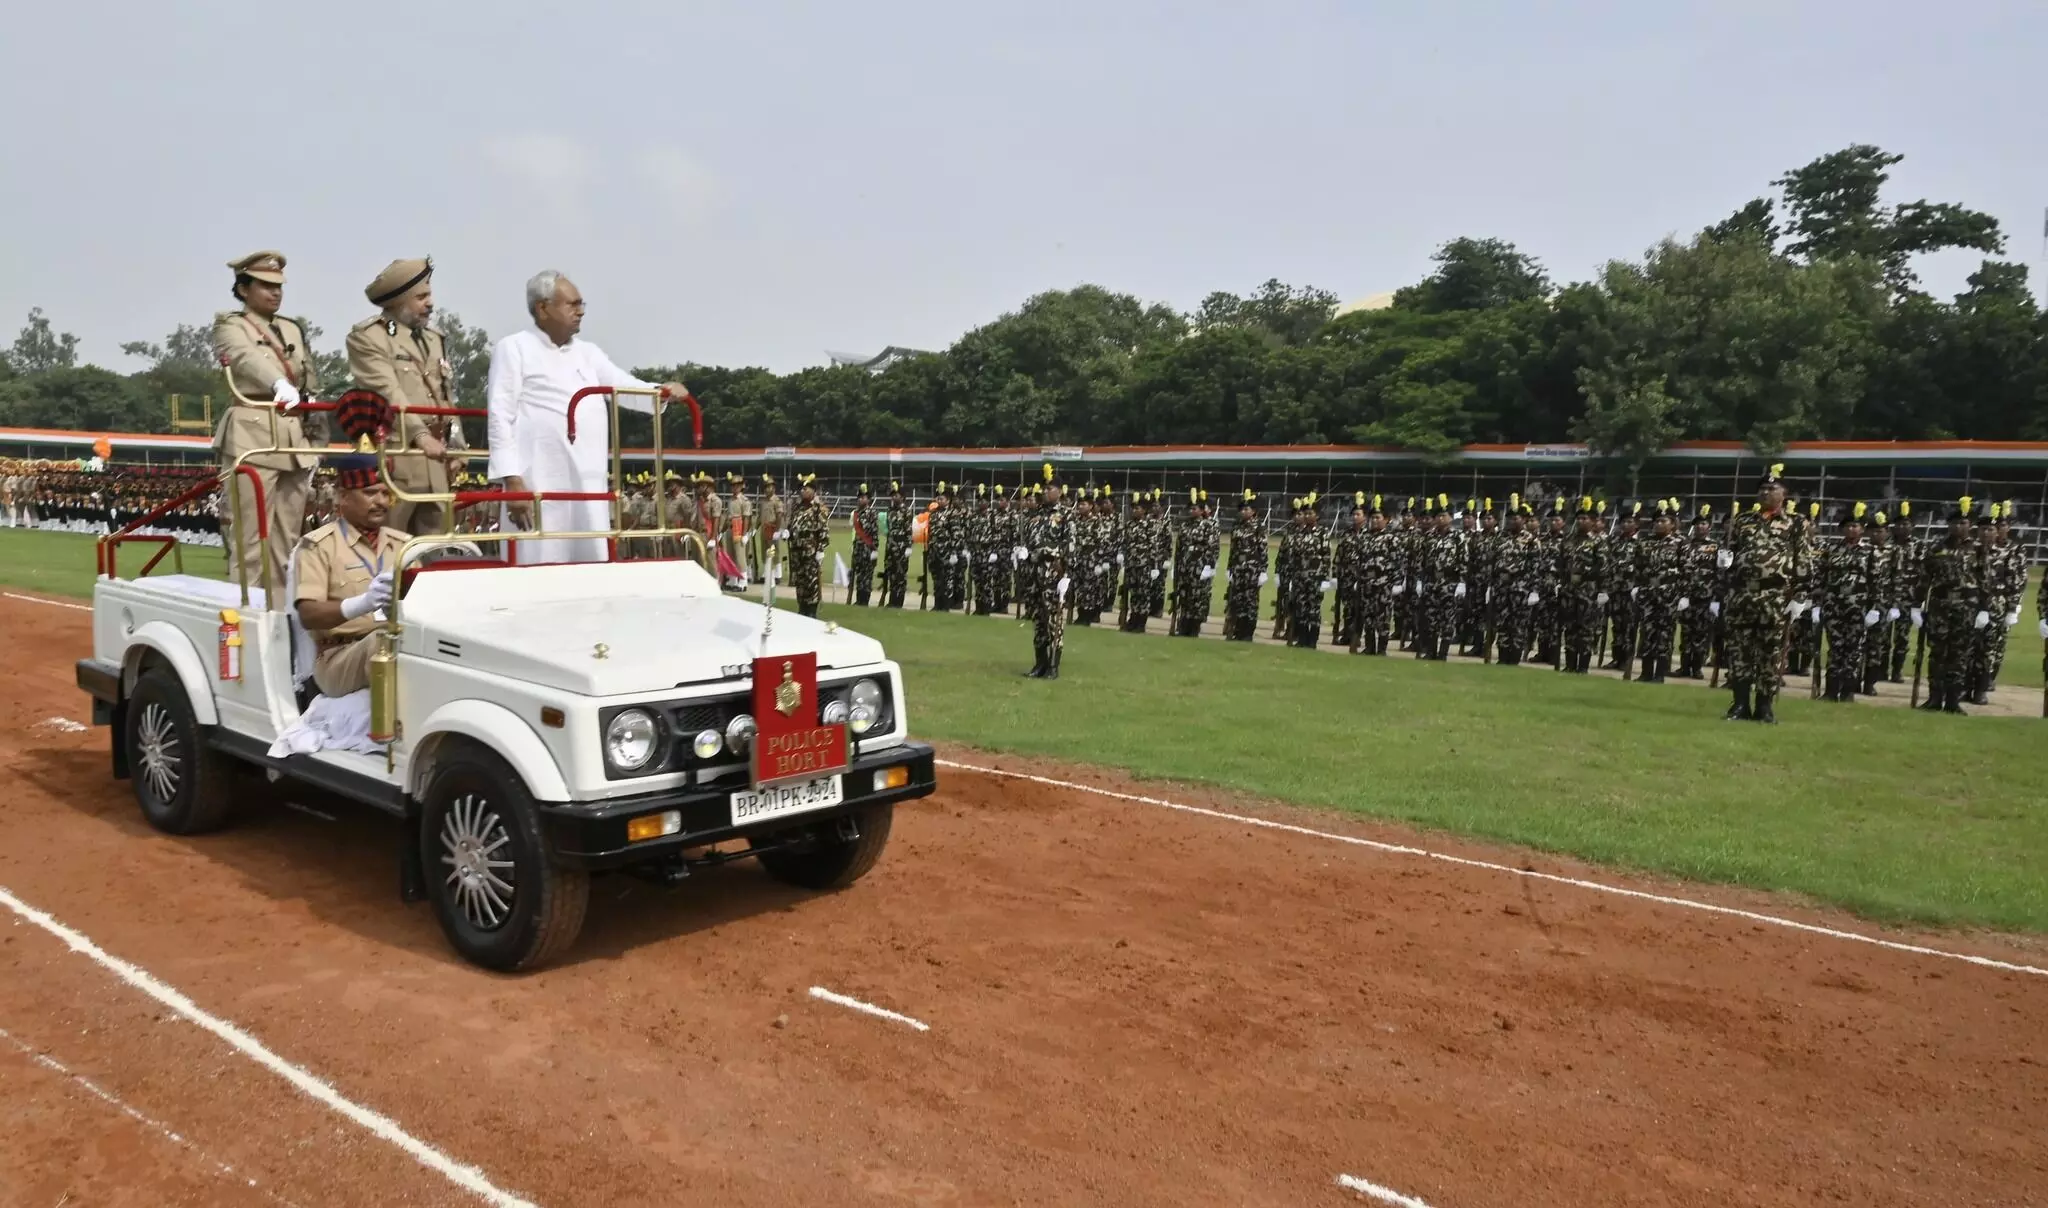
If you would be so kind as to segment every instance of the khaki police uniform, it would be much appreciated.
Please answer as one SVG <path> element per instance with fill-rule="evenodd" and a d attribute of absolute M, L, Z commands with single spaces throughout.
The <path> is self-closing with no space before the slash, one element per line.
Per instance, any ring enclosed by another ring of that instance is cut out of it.
<path fill-rule="evenodd" d="M 391 309 L 431 281 L 432 267 L 429 258 L 393 261 L 366 289 L 366 297 L 387 310 L 352 327 L 346 345 L 354 385 L 381 394 L 392 406 L 394 428 L 388 481 L 398 490 L 414 494 L 447 494 L 451 489 L 447 463 L 420 455 L 399 455 L 398 449 L 415 450 L 425 435 L 442 441 L 449 451 L 467 450 L 467 441 L 457 417 L 409 414 L 405 407 L 453 407 L 453 371 L 446 356 L 444 335 L 432 326 L 408 327 L 395 320 Z M 449 528 L 450 507 L 440 503 L 412 503 L 393 497 L 389 524 L 416 534 L 442 533 Z"/>
<path fill-rule="evenodd" d="M 379 530 L 375 543 L 339 518 L 306 534 L 298 547 L 296 601 L 341 601 L 364 593 L 378 574 L 397 570 L 400 551 L 410 534 L 387 526 Z M 328 630 L 307 630 L 317 648 L 314 679 L 323 696 L 342 697 L 368 686 L 369 661 L 374 644 L 368 637 L 379 626 L 372 612 Z"/>
<path fill-rule="evenodd" d="M 230 518 L 228 574 L 238 579 L 237 556 L 245 567 L 246 583 L 268 590 L 283 584 L 287 560 L 301 535 L 315 454 L 276 453 L 251 455 L 244 463 L 257 469 L 268 514 L 268 543 L 259 538 L 253 492 L 245 474 L 237 483 L 223 483 L 222 491 L 238 501 Z M 302 399 L 311 399 L 318 387 L 317 374 L 306 335 L 294 321 L 278 316 L 266 319 L 245 309 L 217 315 L 212 334 L 216 352 L 224 361 L 237 394 L 268 405 L 280 378 L 296 387 Z M 217 426 L 212 447 L 225 475 L 243 453 L 258 449 L 308 447 L 308 437 L 300 417 L 293 412 L 237 405 L 228 407 Z M 282 285 L 284 255 L 265 250 L 228 264 L 237 274 Z M 267 582 L 261 568 L 267 547 L 271 569 Z"/>

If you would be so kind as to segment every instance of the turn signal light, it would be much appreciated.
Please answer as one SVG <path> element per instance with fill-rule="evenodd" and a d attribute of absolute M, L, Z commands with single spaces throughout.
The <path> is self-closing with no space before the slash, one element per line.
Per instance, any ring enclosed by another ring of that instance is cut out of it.
<path fill-rule="evenodd" d="M 897 766 L 878 771 L 875 775 L 876 791 L 890 790 L 908 786 L 910 779 L 910 769 L 905 766 Z"/>
<path fill-rule="evenodd" d="M 639 842 L 676 834 L 681 830 L 680 810 L 671 810 L 632 819 L 627 824 L 627 837 L 629 842 Z"/>

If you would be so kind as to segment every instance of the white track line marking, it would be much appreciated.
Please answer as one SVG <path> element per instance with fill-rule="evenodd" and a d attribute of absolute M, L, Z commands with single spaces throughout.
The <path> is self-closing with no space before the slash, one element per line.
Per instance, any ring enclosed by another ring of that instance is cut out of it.
<path fill-rule="evenodd" d="M 230 1165 L 214 1157 L 164 1123 L 143 1113 L 87 1078 L 73 1071 L 60 1062 L 36 1050 L 1 1027 L 0 1038 L 9 1042 L 36 1064 L 70 1080 L 94 1096 L 140 1124 L 193 1153 L 211 1165 L 221 1174 L 240 1181 L 277 1203 L 298 1208 L 293 1202 L 263 1188 L 256 1179 L 244 1176 Z"/>
<path fill-rule="evenodd" d="M 39 597 L 24 595 L 11 592 L 0 592 L 0 597 L 26 602 L 36 603 L 79 611 L 92 612 L 93 610 L 90 606 Z"/>
<path fill-rule="evenodd" d="M 929 1032 L 929 1025 L 916 1019 L 813 985 L 809 991 L 810 996 L 880 1018 L 907 1025 L 920 1032 Z"/>
<path fill-rule="evenodd" d="M 1262 818 L 1189 805 L 1040 776 L 938 759 L 939 766 L 1066 789 L 1309 837 L 1319 838 L 1394 854 L 1413 856 L 1606 894 L 1730 917 L 1835 939 L 1866 944 L 1898 952 L 1953 960 L 2011 973 L 2048 978 L 2048 969 L 1958 952 L 1905 943 L 1756 912 L 1510 866 L 1332 832 L 1321 831 Z"/>
<path fill-rule="evenodd" d="M 1424 1200 L 1397 1192 L 1364 1179 L 1346 1174 L 1339 1174 L 1335 1181 L 1338 1186 L 1364 1195 L 1399 1208 L 1431 1208 Z"/>
<path fill-rule="evenodd" d="M 92 727 L 64 717 L 50 717 L 36 724 L 36 728 L 47 728 L 68 733 L 75 733 L 88 732 Z"/>
<path fill-rule="evenodd" d="M 390 1118 L 345 1098 L 324 1080 L 280 1057 L 243 1029 L 200 1008 L 184 994 L 140 968 L 105 952 L 87 937 L 21 900 L 0 886 L 0 903 L 115 975 L 119 980 L 151 997 L 180 1016 L 211 1033 L 310 1098 L 406 1153 L 421 1165 L 497 1208 L 538 1208 L 533 1204 L 495 1186 L 481 1170 L 458 1162 L 410 1134 Z"/>

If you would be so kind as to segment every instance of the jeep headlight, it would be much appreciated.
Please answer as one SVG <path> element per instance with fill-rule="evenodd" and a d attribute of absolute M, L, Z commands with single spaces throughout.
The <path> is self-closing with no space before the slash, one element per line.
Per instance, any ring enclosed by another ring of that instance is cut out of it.
<path fill-rule="evenodd" d="M 647 766 L 659 747 L 659 728 L 654 717 L 646 710 L 634 708 L 621 711 L 610 720 L 605 733 L 605 748 L 607 757 L 615 769 L 624 772 L 635 772 Z"/>
<path fill-rule="evenodd" d="M 744 755 L 751 744 L 757 729 L 755 720 L 748 714 L 739 714 L 728 723 L 725 733 L 725 745 L 736 755 Z"/>
<path fill-rule="evenodd" d="M 821 713 L 821 722 L 826 725 L 835 725 L 848 723 L 849 717 L 849 708 L 846 701 L 835 699 L 826 704 Z"/>
<path fill-rule="evenodd" d="M 880 718 L 884 696 L 880 687 L 872 679 L 862 679 L 853 685 L 848 698 L 851 707 L 849 714 L 849 728 L 854 735 L 866 734 Z"/>

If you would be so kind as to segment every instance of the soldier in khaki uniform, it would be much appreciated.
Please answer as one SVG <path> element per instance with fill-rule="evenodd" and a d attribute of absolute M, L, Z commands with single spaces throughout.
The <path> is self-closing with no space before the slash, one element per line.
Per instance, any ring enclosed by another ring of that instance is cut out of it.
<path fill-rule="evenodd" d="M 225 475 L 245 452 L 258 449 L 308 447 L 308 437 L 300 417 L 293 410 L 317 391 L 317 376 L 307 338 L 296 323 L 278 314 L 283 295 L 285 257 L 277 251 L 260 251 L 227 264 L 235 274 L 233 290 L 243 309 L 217 315 L 213 331 L 214 348 L 226 365 L 236 392 L 250 400 L 283 404 L 283 413 L 243 406 L 228 407 L 215 432 L 214 450 Z M 282 586 L 287 561 L 303 530 L 311 473 L 317 458 L 311 454 L 278 453 L 253 455 L 244 463 L 257 469 L 268 514 L 269 579 L 261 569 L 266 545 L 258 536 L 254 497 L 246 476 L 238 483 L 223 483 L 223 490 L 238 499 L 227 544 L 229 576 L 236 579 L 238 553 L 250 587 Z"/>
<path fill-rule="evenodd" d="M 395 260 L 372 281 L 364 293 L 382 312 L 353 326 L 347 339 L 347 351 L 354 384 L 382 395 L 393 406 L 395 445 L 414 453 L 390 458 L 392 482 L 401 490 L 416 494 L 449 492 L 452 473 L 460 473 L 467 443 L 458 417 L 409 414 L 404 407 L 453 407 L 453 377 L 441 333 L 428 324 L 433 310 L 431 258 Z M 416 504 L 393 500 L 389 524 L 415 534 L 441 533 L 449 528 L 450 507 L 438 503 Z"/>
<path fill-rule="evenodd" d="M 374 455 L 352 454 L 328 459 L 336 474 L 336 519 L 306 534 L 297 548 L 295 604 L 300 620 L 318 648 L 313 678 L 322 695 L 339 698 L 367 687 L 376 611 L 389 607 L 401 549 L 410 534 L 386 525 L 390 500 Z"/>
<path fill-rule="evenodd" d="M 731 493 L 726 503 L 722 544 L 734 564 L 748 569 L 750 580 L 759 581 L 760 575 L 751 555 L 753 530 L 754 504 L 745 491 L 745 482 L 742 475 L 734 473 L 728 476 Z"/>
<path fill-rule="evenodd" d="M 758 580 L 763 577 L 770 552 L 778 548 L 778 543 L 785 540 L 789 511 L 785 500 L 779 496 L 773 474 L 763 473 L 763 496 L 758 506 L 759 522 L 749 546 L 754 578 Z M 786 559 L 780 564 L 786 565 Z"/>

